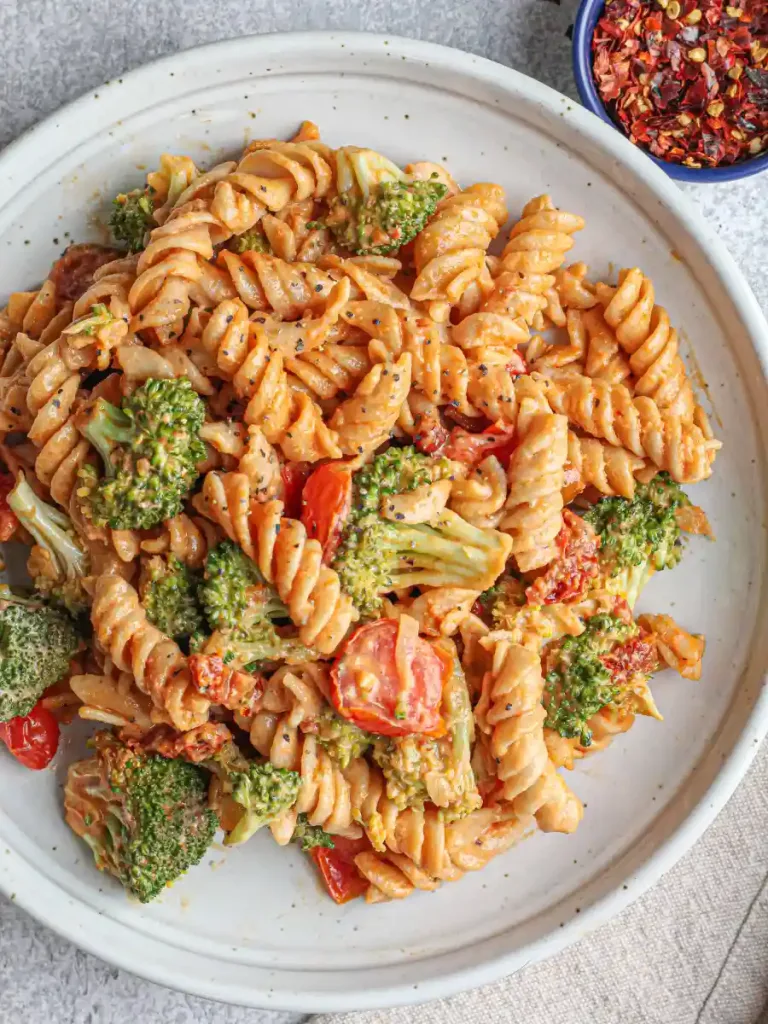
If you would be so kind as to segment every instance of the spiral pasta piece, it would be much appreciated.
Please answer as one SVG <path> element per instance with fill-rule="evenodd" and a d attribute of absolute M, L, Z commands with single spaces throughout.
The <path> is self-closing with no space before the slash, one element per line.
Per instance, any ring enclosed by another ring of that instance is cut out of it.
<path fill-rule="evenodd" d="M 556 209 L 549 195 L 542 195 L 528 202 L 522 212 L 522 217 L 512 228 L 501 258 L 501 271 L 496 280 L 494 290 L 481 307 L 483 311 L 521 318 L 528 325 L 534 324 L 536 317 L 550 306 L 559 307 L 559 301 L 553 293 L 556 279 L 553 275 L 562 265 L 565 255 L 574 244 L 572 235 L 584 226 L 583 218 Z"/>
<path fill-rule="evenodd" d="M 410 389 L 411 379 L 411 356 L 404 352 L 395 362 L 376 364 L 358 385 L 353 395 L 338 406 L 329 423 L 331 430 L 336 433 L 341 451 L 345 454 L 362 454 L 372 451 L 388 438 Z"/>
<path fill-rule="evenodd" d="M 417 275 L 411 293 L 412 300 L 429 303 L 428 309 L 433 319 L 447 321 L 451 306 L 457 304 L 466 290 L 484 274 L 486 251 L 507 218 L 503 189 L 497 185 L 482 182 L 442 200 L 433 217 L 417 237 L 414 246 L 414 258 Z"/>
<path fill-rule="evenodd" d="M 278 767 L 288 767 L 298 762 L 300 751 L 299 733 L 316 721 L 324 706 L 323 692 L 327 691 L 329 683 L 329 673 L 326 664 L 312 662 L 296 666 L 281 666 L 268 679 L 256 712 L 250 718 L 238 713 L 235 718 L 238 724 L 248 732 L 250 740 L 255 749 Z"/>
<path fill-rule="evenodd" d="M 510 804 L 515 814 L 521 817 L 534 816 L 542 831 L 574 832 L 583 816 L 582 804 L 557 774 L 547 752 L 543 725 L 546 713 L 541 703 L 544 686 L 540 660 L 537 654 L 521 646 L 503 639 L 493 642 L 493 665 L 486 685 L 489 689 L 490 704 L 485 722 L 485 731 L 490 731 L 492 753 L 497 762 L 497 774 L 502 786 L 503 800 Z"/>
<path fill-rule="evenodd" d="M 624 382 L 631 374 L 630 365 L 623 353 L 616 337 L 602 315 L 594 308 L 581 314 L 589 338 L 584 372 L 586 376 L 616 384 Z"/>
<path fill-rule="evenodd" d="M 609 496 L 617 495 L 631 500 L 634 496 L 637 477 L 641 473 L 647 477 L 647 462 L 626 449 L 614 446 L 595 438 L 580 437 L 568 430 L 568 454 L 565 468 L 566 486 L 578 486 L 580 490 L 591 485 L 602 494 Z"/>
<path fill-rule="evenodd" d="M 52 322 L 57 321 L 58 305 L 55 283 L 49 277 L 37 291 L 11 293 L 4 311 L 7 318 L 7 331 L 12 336 L 20 331 L 34 339 L 40 338 Z"/>
<path fill-rule="evenodd" d="M 671 616 L 660 614 L 643 614 L 638 619 L 638 626 L 649 634 L 656 646 L 661 661 L 667 666 L 673 669 L 686 679 L 697 680 L 701 678 L 702 662 L 705 649 L 705 641 L 703 636 L 690 633 L 680 627 Z"/>
<path fill-rule="evenodd" d="M 178 646 L 150 623 L 133 587 L 119 576 L 103 575 L 96 580 L 91 616 L 95 637 L 119 671 L 132 673 L 138 688 L 150 697 L 156 710 L 166 713 L 172 726 L 183 732 L 207 722 L 210 702 L 196 691 L 191 681 L 186 659 Z"/>
<path fill-rule="evenodd" d="M 343 773 L 312 734 L 299 734 L 299 759 L 277 765 L 297 771 L 301 778 L 301 785 L 296 803 L 276 819 L 270 826 L 273 835 L 279 845 L 287 845 L 291 840 L 299 814 L 305 814 L 309 824 L 322 827 L 328 833 L 357 839 L 363 832 L 355 821 L 350 786 Z"/>
<path fill-rule="evenodd" d="M 466 479 L 454 481 L 451 492 L 450 508 L 473 526 L 496 528 L 501 520 L 508 491 L 506 474 L 498 459 L 490 454 L 469 475 Z"/>
<path fill-rule="evenodd" d="M 604 319 L 614 329 L 617 340 L 629 357 L 629 366 L 636 381 L 634 388 L 635 394 L 651 398 L 659 408 L 679 417 L 686 423 L 693 422 L 695 403 L 690 382 L 678 350 L 677 332 L 671 327 L 667 310 L 655 304 L 655 293 L 652 281 L 638 268 L 620 271 L 618 286 L 614 289 L 602 284 L 597 284 L 597 295 L 604 307 Z"/>
<path fill-rule="evenodd" d="M 720 442 L 708 439 L 697 424 L 684 423 L 680 417 L 659 409 L 650 398 L 634 397 L 626 387 L 574 374 L 565 376 L 558 375 L 540 379 L 545 388 L 547 399 L 553 411 L 566 415 L 571 422 L 583 430 L 616 446 L 626 448 L 638 457 L 650 459 L 659 469 L 668 471 L 678 483 L 694 483 L 710 476 L 716 452 L 721 447 Z"/>
<path fill-rule="evenodd" d="M 64 507 L 68 507 L 76 484 L 78 471 L 87 459 L 91 449 L 76 427 L 75 416 L 82 372 L 93 363 L 93 348 L 73 349 L 62 340 L 46 347 L 31 360 L 25 371 L 29 382 L 26 394 L 26 404 L 32 419 L 26 431 L 28 438 L 39 450 L 35 463 L 35 472 L 39 480 L 48 487 L 54 500 Z"/>
<path fill-rule="evenodd" d="M 351 298 L 386 302 L 397 308 L 409 308 L 410 301 L 390 279 L 402 268 L 399 261 L 385 257 L 355 257 L 343 260 L 333 255 L 323 256 L 318 263 L 290 263 L 272 256 L 250 251 L 238 254 L 225 249 L 219 253 L 216 263 L 200 263 L 200 279 L 192 286 L 190 294 L 195 302 L 202 306 L 212 306 L 224 300 L 238 297 L 252 311 L 274 311 L 277 316 L 287 320 L 295 320 L 306 312 L 322 308 L 332 287 L 344 276 L 351 282 Z"/>
<path fill-rule="evenodd" d="M 229 313 L 217 308 L 203 333 L 203 343 L 212 351 L 221 370 L 232 375 L 232 383 L 237 396 L 248 401 L 243 418 L 248 425 L 259 427 L 270 444 L 279 444 L 287 458 L 293 461 L 316 461 L 322 458 L 339 458 L 342 453 L 336 432 L 325 424 L 320 409 L 310 396 L 291 387 L 282 354 L 271 350 L 268 337 L 263 333 L 256 333 L 249 344 L 246 331 L 247 321 L 242 318 L 241 307 L 235 301 L 225 304 Z M 222 337 L 215 326 L 221 319 L 226 329 Z"/>
<path fill-rule="evenodd" d="M 516 393 L 514 372 L 519 372 L 521 361 L 517 350 L 506 350 L 501 348 L 477 349 L 467 366 L 467 398 L 472 408 L 494 422 L 503 421 L 513 425 L 517 419 L 518 405 Z"/>
<path fill-rule="evenodd" d="M 287 322 L 270 318 L 260 318 L 252 329 L 255 334 L 264 333 L 267 337 L 271 348 L 281 352 L 284 356 L 296 353 L 307 352 L 320 348 L 338 332 L 336 328 L 337 322 L 343 311 L 347 310 L 351 287 L 350 279 L 343 277 L 333 285 L 328 293 L 324 306 L 320 309 L 317 317 L 304 316 L 296 322 Z"/>
<path fill-rule="evenodd" d="M 94 271 L 92 282 L 86 290 L 76 301 L 73 310 L 73 317 L 76 319 L 85 315 L 90 311 L 93 305 L 100 303 L 105 304 L 116 319 L 127 320 L 130 316 L 129 294 L 136 277 L 138 256 L 128 256 L 103 264 Z"/>
<path fill-rule="evenodd" d="M 291 262 L 315 262 L 328 251 L 330 244 L 330 236 L 328 230 L 317 226 L 314 222 L 315 200 L 305 199 L 288 205 L 275 215 L 265 214 L 259 221 L 273 254 L 279 258 Z"/>
<path fill-rule="evenodd" d="M 220 536 L 214 525 L 203 517 L 191 517 L 184 512 L 165 521 L 156 537 L 143 537 L 139 543 L 140 551 L 149 554 L 166 554 L 171 555 L 193 568 L 199 568 L 204 564 L 209 549 L 219 542 Z"/>
<path fill-rule="evenodd" d="M 81 703 L 78 712 L 80 718 L 121 727 L 133 725 L 146 732 L 154 725 L 152 715 L 152 702 L 148 696 L 137 689 L 131 672 L 121 671 L 111 664 L 105 665 L 104 673 L 87 673 L 72 675 L 69 680 L 70 688 Z"/>
<path fill-rule="evenodd" d="M 490 809 L 480 809 L 453 823 L 446 823 L 434 807 L 423 810 L 409 809 L 383 823 L 378 837 L 383 837 L 383 850 L 374 844 L 376 852 L 362 853 L 355 858 L 356 867 L 371 884 L 365 895 L 366 902 L 373 903 L 388 899 L 402 899 L 415 890 L 432 891 L 443 881 L 458 881 L 466 871 L 480 870 L 494 857 L 515 845 L 528 831 L 531 820 L 509 816 L 500 821 L 498 812 Z"/>
<path fill-rule="evenodd" d="M 130 331 L 137 332 L 153 328 L 162 343 L 180 336 L 183 331 L 183 322 L 190 309 L 190 287 L 201 277 L 200 260 L 208 261 L 212 258 L 214 238 L 219 239 L 222 227 L 206 208 L 203 201 L 195 201 L 173 211 L 163 224 L 151 231 L 148 244 L 139 257 L 136 268 L 137 276 L 129 291 L 128 298 L 131 312 Z"/>
<path fill-rule="evenodd" d="M 568 443 L 568 423 L 566 417 L 545 411 L 547 405 L 541 388 L 529 378 L 520 378 L 517 385 L 520 402 L 517 425 L 520 442 L 511 457 L 508 472 L 509 491 L 499 528 L 513 538 L 512 552 L 521 572 L 547 565 L 557 554 L 556 539 L 562 527 L 564 472 Z"/>
<path fill-rule="evenodd" d="M 366 345 L 336 344 L 331 343 L 316 351 L 285 357 L 285 369 L 304 386 L 311 395 L 322 401 L 330 401 L 340 393 L 350 394 L 371 368 L 372 364 Z"/>
<path fill-rule="evenodd" d="M 317 540 L 307 538 L 306 530 L 302 523 L 282 516 L 283 506 L 281 501 L 251 502 L 249 481 L 245 474 L 209 472 L 205 477 L 202 492 L 192 500 L 200 512 L 219 524 L 228 536 L 242 547 L 243 551 L 257 563 L 266 581 L 273 584 L 288 608 L 291 619 L 298 628 L 301 642 L 323 654 L 331 654 L 342 641 L 350 625 L 358 619 L 358 613 L 351 601 L 342 591 L 337 573 L 322 563 L 322 547 Z"/>
<path fill-rule="evenodd" d="M 598 302 L 595 287 L 587 278 L 588 267 L 586 263 L 578 262 L 561 268 L 555 272 L 555 284 L 563 309 L 583 310 L 593 308 Z"/>
<path fill-rule="evenodd" d="M 329 162 L 330 150 L 320 142 L 287 143 L 271 140 L 252 145 L 234 170 L 216 184 L 211 209 L 213 215 L 233 233 L 239 234 L 250 229 L 269 211 L 279 211 L 292 202 L 301 202 L 310 198 L 323 198 L 329 191 L 333 182 L 333 172 Z"/>

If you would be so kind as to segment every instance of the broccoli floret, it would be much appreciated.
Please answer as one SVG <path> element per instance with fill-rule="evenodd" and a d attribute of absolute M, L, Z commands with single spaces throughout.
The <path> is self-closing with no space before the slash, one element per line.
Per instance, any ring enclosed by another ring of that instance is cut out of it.
<path fill-rule="evenodd" d="M 225 540 L 210 550 L 206 560 L 203 583 L 200 588 L 200 599 L 211 629 L 222 629 L 234 627 L 242 618 L 248 604 L 249 588 L 262 585 L 264 580 L 256 564 L 233 541 Z"/>
<path fill-rule="evenodd" d="M 252 674 L 259 671 L 268 663 L 285 661 L 291 664 L 298 664 L 316 659 L 317 655 L 311 650 L 303 645 L 296 636 L 283 636 L 268 618 L 251 620 L 247 618 L 241 625 L 230 630 L 216 631 L 204 646 L 204 653 L 221 655 L 225 664 L 234 670 L 241 669 Z"/>
<path fill-rule="evenodd" d="M 319 826 L 309 824 L 306 814 L 302 813 L 298 815 L 296 826 L 291 840 L 300 843 L 302 851 L 306 852 L 314 848 L 319 847 L 331 849 L 335 849 L 333 838 Z"/>
<path fill-rule="evenodd" d="M 294 804 L 298 796 L 301 780 L 300 773 L 276 767 L 268 761 L 264 763 L 249 762 L 247 770 L 232 772 L 229 777 L 232 799 L 244 809 L 243 815 L 225 840 L 225 845 L 237 845 L 246 841 L 260 828 L 269 823 Z"/>
<path fill-rule="evenodd" d="M 634 500 L 617 497 L 600 499 L 584 516 L 600 536 L 599 562 L 609 590 L 625 598 L 632 608 L 641 591 L 655 571 L 674 567 L 681 558 L 680 532 L 675 513 L 678 508 L 689 504 L 689 500 L 679 486 L 665 473 L 660 473 L 650 483 L 637 486 Z"/>
<path fill-rule="evenodd" d="M 143 903 L 148 903 L 204 856 L 218 826 L 217 816 L 207 807 L 208 774 L 199 767 L 182 760 L 170 759 L 129 749 L 108 732 L 101 732 L 93 741 L 96 751 L 95 757 L 72 765 L 69 771 L 66 798 L 69 823 L 91 847 L 97 868 L 112 874 Z M 84 814 L 73 814 L 73 808 L 89 808 Z"/>
<path fill-rule="evenodd" d="M 89 574 L 89 557 L 79 540 L 69 517 L 58 509 L 39 498 L 29 485 L 24 475 L 20 473 L 16 485 L 8 497 L 8 503 L 21 523 L 34 538 L 37 546 L 34 558 L 30 558 L 30 570 L 36 589 L 55 603 L 62 605 L 74 617 L 86 611 L 91 602 L 83 586 L 83 578 Z"/>
<path fill-rule="evenodd" d="M 264 254 L 269 254 L 272 252 L 270 244 L 261 226 L 257 224 L 254 228 L 234 237 L 230 244 L 230 248 L 236 253 L 241 254 L 247 251 L 252 251 Z"/>
<path fill-rule="evenodd" d="M 42 600 L 35 598 L 25 599 L 17 596 L 4 586 L 0 592 L 0 722 L 27 715 L 47 688 L 60 680 L 68 670 L 70 660 L 80 646 L 78 634 L 70 617 L 62 610 L 47 606 Z"/>
<path fill-rule="evenodd" d="M 317 740 L 342 769 L 346 769 L 351 761 L 363 755 L 372 742 L 371 734 L 360 728 L 350 721 L 336 714 L 332 708 L 326 706 L 321 713 L 317 721 Z"/>
<path fill-rule="evenodd" d="M 413 180 L 392 162 L 372 150 L 345 147 L 336 152 L 338 194 L 331 202 L 325 224 L 343 248 L 359 254 L 385 255 L 396 251 L 413 239 L 422 229 L 448 188 L 437 180 Z"/>
<path fill-rule="evenodd" d="M 145 234 L 154 226 L 153 214 L 154 204 L 150 189 L 137 189 L 125 194 L 119 194 L 113 201 L 113 208 L 109 223 L 114 239 L 128 247 L 129 252 L 140 252 L 144 247 Z"/>
<path fill-rule="evenodd" d="M 547 673 L 543 701 L 547 714 L 544 724 L 566 738 L 577 737 L 583 747 L 591 746 L 592 734 L 587 722 L 596 713 L 619 696 L 620 688 L 614 685 L 611 672 L 601 659 L 638 630 L 635 626 L 611 615 L 600 614 L 589 618 L 581 635 L 565 637 L 555 649 L 554 656 L 548 658 L 549 669 Z"/>
<path fill-rule="evenodd" d="M 444 649 L 452 658 L 453 670 L 443 692 L 441 713 L 446 726 L 446 734 L 438 738 L 417 734 L 400 737 L 374 737 L 373 756 L 387 780 L 387 796 L 400 809 L 423 806 L 427 800 L 439 806 L 444 820 L 456 820 L 478 808 L 482 804 L 471 763 L 471 754 L 474 735 L 474 720 L 466 680 L 454 646 L 446 645 Z"/>
<path fill-rule="evenodd" d="M 480 595 L 479 602 L 495 628 L 511 630 L 517 622 L 520 610 L 526 604 L 525 588 L 523 582 L 508 574 L 504 574 L 497 580 L 495 584 Z"/>
<path fill-rule="evenodd" d="M 386 496 L 403 492 L 451 474 L 450 461 L 421 455 L 412 447 L 388 449 L 353 476 L 354 492 L 352 512 L 348 518 L 334 563 L 343 588 L 363 615 L 374 616 L 379 611 L 383 594 L 397 588 L 412 586 L 453 586 L 482 589 L 500 574 L 504 566 L 505 554 L 497 533 L 472 526 L 452 511 L 444 510 L 429 523 L 412 524 L 384 519 L 380 514 L 381 499 Z"/>
<path fill-rule="evenodd" d="M 202 590 L 204 604 L 210 621 L 235 621 L 232 627 L 215 630 L 203 647 L 203 654 L 218 654 L 229 667 L 252 673 L 259 671 L 265 662 L 287 661 L 294 664 L 316 659 L 316 654 L 302 644 L 296 636 L 276 627 L 275 621 L 288 620 L 288 610 L 271 586 L 257 583 L 241 586 L 250 577 L 250 568 L 241 564 L 240 560 L 225 553 L 219 564 L 232 570 L 231 574 L 223 573 L 221 587 L 204 589 L 207 584 L 216 584 L 219 577 L 208 579 Z M 236 608 L 236 614 L 230 616 L 225 601 L 230 593 L 231 607 Z M 255 565 L 243 556 L 253 569 L 257 571 Z"/>
<path fill-rule="evenodd" d="M 174 556 L 164 558 L 157 556 L 148 560 L 144 566 L 140 585 L 141 601 L 150 621 L 167 636 L 176 639 L 196 634 L 204 626 L 204 618 L 196 596 L 201 576 Z"/>
<path fill-rule="evenodd" d="M 198 435 L 206 414 L 204 404 L 186 378 L 172 380 L 150 379 L 125 399 L 121 409 L 100 398 L 86 409 L 79 425 L 81 430 L 101 454 L 104 464 L 104 476 L 99 479 L 93 466 L 86 466 L 80 472 L 82 486 L 77 490 L 85 512 L 96 525 L 120 529 L 149 528 L 181 513 L 183 502 L 199 476 L 197 464 L 205 458 L 205 445 Z"/>

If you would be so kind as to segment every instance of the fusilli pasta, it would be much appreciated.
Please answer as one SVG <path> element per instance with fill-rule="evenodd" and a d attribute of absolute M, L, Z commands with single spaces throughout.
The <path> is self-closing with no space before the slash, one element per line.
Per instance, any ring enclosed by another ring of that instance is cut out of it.
<path fill-rule="evenodd" d="M 202 827 L 203 836 L 174 838 L 172 882 L 211 837 L 217 819 L 232 846 L 266 825 L 277 843 L 311 849 L 334 898 L 381 902 L 435 889 L 481 867 L 535 830 L 573 832 L 584 810 L 557 771 L 603 749 L 641 714 L 661 719 L 648 684 L 652 674 L 668 666 L 692 681 L 701 677 L 705 638 L 685 631 L 666 614 L 632 616 L 641 586 L 681 557 L 680 533 L 713 536 L 707 517 L 677 486 L 709 477 L 720 445 L 695 397 L 668 316 L 641 270 L 622 270 L 615 285 L 591 282 L 585 262 L 565 263 L 585 222 L 544 195 L 529 200 L 497 254 L 490 251 L 508 219 L 505 191 L 493 182 L 460 187 L 445 167 L 425 160 L 400 168 L 371 149 L 329 147 L 306 121 L 289 141 L 256 139 L 234 160 L 204 170 L 184 155 L 163 154 L 143 186 L 116 197 L 110 224 L 123 250 L 88 244 L 69 247 L 37 290 L 13 292 L 0 314 L 0 537 L 29 543 L 28 570 L 38 598 L 24 605 L 68 630 L 89 615 L 93 636 L 68 648 L 59 679 L 39 688 L 42 712 L 100 723 L 92 759 L 71 766 L 64 796 L 66 820 L 93 848 L 97 863 L 145 899 L 121 858 L 140 849 L 142 879 L 158 868 L 137 815 L 127 814 L 117 845 L 108 827 L 132 784 L 129 771 L 115 787 L 109 769 L 149 764 L 152 774 L 177 773 L 196 791 L 196 808 L 162 806 L 162 827 Z M 0 603 L 0 626 L 16 602 L 10 590 Z"/>

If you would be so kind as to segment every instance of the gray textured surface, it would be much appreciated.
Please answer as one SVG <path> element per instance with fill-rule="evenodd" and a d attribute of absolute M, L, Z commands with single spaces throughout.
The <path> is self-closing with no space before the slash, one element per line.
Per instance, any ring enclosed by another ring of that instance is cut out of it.
<path fill-rule="evenodd" d="M 344 1024 L 404 1024 L 418 1021 L 497 1022 L 544 1024 L 558 1018 L 573 1024 L 718 1024 L 768 1024 L 768 898 L 765 887 L 768 847 L 768 751 L 764 750 L 748 779 L 708 833 L 658 886 L 608 926 L 546 964 L 534 966 L 489 989 L 420 1010 L 344 1017 Z M 509 0 L 504 4 L 479 0 L 307 0 L 301 5 L 285 0 L 131 0 L 0 0 L 0 146 L 5 145 L 33 123 L 89 88 L 156 57 L 201 43 L 248 33 L 314 29 L 364 30 L 411 36 L 456 46 L 508 64 L 573 95 L 567 28 L 572 21 L 577 0 Z M 110 1024 L 131 1019 L 146 1024 L 293 1024 L 300 1016 L 230 1008 L 166 991 L 108 967 L 61 940 L 0 897 L 0 1022 L 23 1020 L 28 1024 Z M 768 174 L 738 184 L 687 189 L 744 270 L 764 309 L 768 310 Z"/>

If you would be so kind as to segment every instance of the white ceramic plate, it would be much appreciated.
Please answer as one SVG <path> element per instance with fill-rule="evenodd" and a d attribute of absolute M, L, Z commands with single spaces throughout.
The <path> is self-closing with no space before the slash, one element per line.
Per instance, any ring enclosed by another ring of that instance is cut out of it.
<path fill-rule="evenodd" d="M 137 184 L 163 151 L 187 153 L 208 166 L 254 137 L 289 135 L 304 117 L 318 122 L 328 143 L 377 147 L 400 163 L 421 159 L 444 160 L 460 182 L 499 181 L 515 214 L 530 196 L 550 190 L 558 204 L 587 218 L 573 255 L 588 261 L 598 276 L 637 262 L 657 281 L 660 298 L 695 349 L 698 367 L 709 385 L 718 432 L 725 443 L 713 480 L 694 489 L 714 525 L 719 543 L 695 542 L 678 571 L 657 575 L 643 600 L 644 609 L 671 611 L 683 625 L 708 635 L 704 677 L 695 685 L 667 673 L 653 687 L 666 722 L 642 721 L 606 753 L 584 763 L 569 780 L 588 806 L 576 836 L 539 835 L 477 875 L 399 904 L 337 908 L 323 895 L 299 851 L 278 849 L 266 835 L 235 851 L 215 850 L 154 906 L 139 907 L 93 868 L 88 850 L 69 833 L 61 818 L 59 785 L 75 741 L 67 740 L 55 773 L 33 774 L 0 757 L 0 887 L 40 919 L 90 951 L 151 980 L 223 1001 L 300 1010 L 346 1009 L 425 1000 L 492 980 L 567 944 L 620 910 L 673 864 L 711 821 L 743 775 L 767 726 L 768 700 L 761 690 L 766 660 L 765 580 L 766 324 L 739 271 L 669 178 L 613 130 L 557 93 L 504 67 L 460 52 L 416 42 L 359 35 L 306 34 L 242 39 L 182 53 L 107 84 L 36 127 L 0 159 L 2 293 L 35 285 L 68 239 L 98 238 L 112 195 Z"/>

